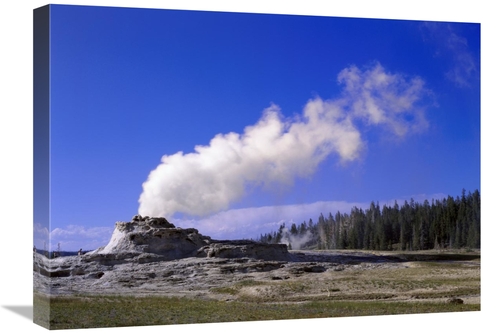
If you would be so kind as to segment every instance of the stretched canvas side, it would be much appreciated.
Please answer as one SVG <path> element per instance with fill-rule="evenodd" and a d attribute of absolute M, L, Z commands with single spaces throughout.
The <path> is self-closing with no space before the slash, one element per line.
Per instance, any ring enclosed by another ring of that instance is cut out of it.
<path fill-rule="evenodd" d="M 34 188 L 33 192 L 34 196 L 33 239 L 33 256 L 34 268 L 41 268 L 35 265 L 37 261 L 41 261 L 43 256 L 48 255 L 50 242 L 49 238 L 50 224 L 50 95 L 50 6 L 45 6 L 34 10 L 33 15 L 33 129 Z M 33 304 L 33 322 L 43 327 L 50 328 L 50 304 L 50 290 L 42 291 L 34 279 Z"/>

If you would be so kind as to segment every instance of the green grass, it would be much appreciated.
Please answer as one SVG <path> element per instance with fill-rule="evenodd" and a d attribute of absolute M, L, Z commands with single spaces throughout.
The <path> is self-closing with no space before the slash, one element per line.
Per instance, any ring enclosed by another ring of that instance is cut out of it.
<path fill-rule="evenodd" d="M 45 297 L 35 294 L 35 319 L 50 319 L 50 329 L 65 329 L 106 327 L 206 323 L 266 320 L 295 319 L 381 315 L 469 311 L 480 311 L 480 305 L 433 303 L 418 302 L 412 303 L 375 301 L 319 301 L 299 303 L 263 303 L 229 302 L 210 300 L 197 300 L 185 298 L 155 297 L 98 296 L 64 297 Z M 49 318 L 39 312 L 47 312 L 40 307 L 48 306 L 50 301 L 50 308 Z"/>

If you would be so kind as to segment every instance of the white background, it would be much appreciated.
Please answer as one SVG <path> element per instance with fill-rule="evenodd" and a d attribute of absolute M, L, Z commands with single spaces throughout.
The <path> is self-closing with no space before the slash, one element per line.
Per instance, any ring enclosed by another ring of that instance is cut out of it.
<path fill-rule="evenodd" d="M 272 0 L 234 1 L 146 1 L 68 1 L 55 3 L 66 4 L 229 11 L 381 18 L 468 22 L 481 23 L 482 41 L 481 54 L 482 98 L 481 131 L 482 149 L 481 162 L 482 234 L 481 311 L 422 315 L 362 317 L 308 320 L 276 321 L 218 324 L 163 326 L 76 330 L 71 332 L 98 333 L 162 333 L 166 331 L 173 333 L 188 333 L 201 330 L 211 333 L 219 332 L 254 331 L 297 333 L 305 331 L 331 332 L 408 333 L 470 333 L 474 332 L 487 333 L 498 331 L 498 322 L 493 322 L 498 315 L 498 285 L 496 277 L 496 248 L 499 221 L 494 213 L 500 199 L 497 195 L 498 139 L 496 127 L 498 108 L 497 96 L 499 71 L 497 63 L 499 59 L 498 45 L 499 37 L 498 11 L 492 0 L 462 1 L 425 0 L 415 1 L 371 1 L 367 0 L 333 1 L 329 2 L 313 0 L 289 2 Z M 38 333 L 47 330 L 32 323 L 30 308 L 32 304 L 32 74 L 32 9 L 48 4 L 41 1 L 10 1 L 3 4 L 0 14 L 1 33 L 0 108 L 0 184 L 1 264 L 0 319 L 3 332 Z"/>

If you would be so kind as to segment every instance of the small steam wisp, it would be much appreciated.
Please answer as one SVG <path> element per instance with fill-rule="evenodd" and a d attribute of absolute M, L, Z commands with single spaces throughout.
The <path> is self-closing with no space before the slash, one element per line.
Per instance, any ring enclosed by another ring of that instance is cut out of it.
<path fill-rule="evenodd" d="M 285 244 L 292 250 L 300 250 L 307 242 L 312 240 L 313 236 L 311 232 L 306 230 L 305 234 L 301 235 L 294 235 L 286 228 L 285 227 L 282 231 L 282 235 L 281 242 L 279 243 Z"/>

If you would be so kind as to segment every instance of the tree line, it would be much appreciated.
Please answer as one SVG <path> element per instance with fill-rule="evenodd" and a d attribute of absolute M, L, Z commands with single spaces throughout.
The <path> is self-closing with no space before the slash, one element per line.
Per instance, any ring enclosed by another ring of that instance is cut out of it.
<path fill-rule="evenodd" d="M 351 209 L 351 213 L 329 213 L 326 218 L 322 212 L 316 222 L 311 219 L 298 225 L 294 223 L 288 229 L 283 222 L 277 231 L 260 235 L 259 241 L 267 243 L 287 243 L 291 249 L 294 240 L 302 240 L 300 245 L 295 244 L 295 248 L 299 247 L 303 249 L 356 249 L 379 250 L 418 250 L 451 248 L 456 249 L 463 248 L 480 249 L 480 195 L 478 189 L 473 192 L 462 190 L 461 196 L 443 198 L 430 201 L 426 200 L 421 203 L 415 202 L 412 198 L 400 205 L 396 200 L 393 206 L 381 205 L 372 201 L 369 208 L 364 210 L 355 206 Z"/>

